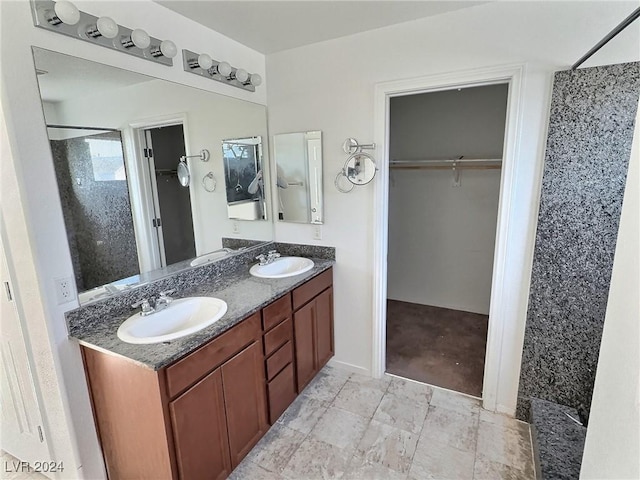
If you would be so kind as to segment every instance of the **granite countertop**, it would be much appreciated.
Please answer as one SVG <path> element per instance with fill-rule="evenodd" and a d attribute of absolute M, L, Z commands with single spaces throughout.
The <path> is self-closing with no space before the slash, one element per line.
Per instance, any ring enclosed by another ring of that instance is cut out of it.
<path fill-rule="evenodd" d="M 239 268 L 227 274 L 223 284 L 218 280 L 204 281 L 187 289 L 183 289 L 172 295 L 175 299 L 194 296 L 208 296 L 220 298 L 227 303 L 228 309 L 223 318 L 207 328 L 188 336 L 163 343 L 143 345 L 122 342 L 117 336 L 117 329 L 133 312 L 116 315 L 89 315 L 69 325 L 69 337 L 79 341 L 81 345 L 110 354 L 120 356 L 147 368 L 158 370 L 194 351 L 215 337 L 226 331 L 244 319 L 306 281 L 333 266 L 335 260 L 327 259 L 313 258 L 315 268 L 303 274 L 281 279 L 264 279 L 251 276 L 247 268 Z"/>

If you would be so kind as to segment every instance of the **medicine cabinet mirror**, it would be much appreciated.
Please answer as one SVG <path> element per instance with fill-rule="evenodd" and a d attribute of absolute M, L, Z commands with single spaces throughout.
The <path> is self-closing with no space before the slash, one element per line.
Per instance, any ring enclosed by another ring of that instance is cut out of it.
<path fill-rule="evenodd" d="M 321 131 L 300 132 L 274 135 L 273 140 L 273 149 L 277 175 L 275 192 L 274 196 L 277 200 L 278 220 L 285 222 L 323 224 L 323 220 L 322 135 Z"/>
<path fill-rule="evenodd" d="M 262 141 L 261 136 L 255 137 L 223 140 L 222 146 L 228 217 L 232 219 L 251 220 L 263 220 L 267 219 L 266 210 L 262 158 Z"/>
<path fill-rule="evenodd" d="M 242 222 L 229 219 L 224 188 L 214 189 L 212 179 L 226 177 L 220 145 L 225 138 L 267 138 L 266 110 L 264 106 L 35 47 L 33 54 L 73 266 L 81 303 L 86 303 L 141 283 L 145 283 L 197 264 L 193 258 L 219 251 L 221 258 L 242 247 L 250 247 L 273 239 L 273 225 L 269 222 Z M 256 165 L 248 175 L 256 175 L 255 168 L 268 171 L 268 158 L 263 158 L 260 142 L 253 145 L 256 149 Z M 243 175 L 239 184 L 247 191 L 249 186 Z M 260 189 L 263 202 L 269 193 Z M 210 156 L 199 155 L 206 148 Z"/>

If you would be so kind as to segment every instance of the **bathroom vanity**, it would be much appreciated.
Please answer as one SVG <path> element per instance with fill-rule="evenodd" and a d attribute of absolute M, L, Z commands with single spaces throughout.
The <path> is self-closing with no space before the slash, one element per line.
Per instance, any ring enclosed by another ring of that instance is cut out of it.
<path fill-rule="evenodd" d="M 333 355 L 333 293 L 332 260 L 316 260 L 315 268 L 304 274 L 281 280 L 255 279 L 244 271 L 220 286 L 212 287 L 207 293 L 226 299 L 230 309 L 219 324 L 200 333 L 168 344 L 129 345 L 114 338 L 114 330 L 123 318 L 109 319 L 100 332 L 82 333 L 81 328 L 70 329 L 80 342 L 96 425 L 109 477 L 113 479 L 126 478 L 172 479 L 226 478 L 315 375 Z"/>

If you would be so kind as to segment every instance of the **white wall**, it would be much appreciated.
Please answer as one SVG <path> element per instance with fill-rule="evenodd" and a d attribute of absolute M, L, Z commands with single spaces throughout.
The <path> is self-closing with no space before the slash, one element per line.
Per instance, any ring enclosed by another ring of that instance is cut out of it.
<path fill-rule="evenodd" d="M 516 185 L 507 234 L 508 252 L 507 278 L 513 279 L 513 287 L 506 295 L 510 302 L 503 314 L 508 320 L 499 349 L 502 368 L 499 374 L 498 408 L 509 413 L 515 410 L 537 208 L 552 72 L 569 66 L 634 9 L 636 2 L 601 2 L 493 2 L 462 10 L 270 55 L 267 59 L 269 122 L 270 133 L 310 130 L 323 130 L 326 221 L 321 242 L 312 240 L 314 227 L 276 222 L 276 241 L 331 244 L 336 247 L 335 290 L 335 333 L 336 359 L 367 372 L 371 370 L 373 354 L 372 347 L 373 237 L 373 199 L 377 181 L 344 195 L 333 188 L 333 179 L 347 158 L 340 146 L 348 136 L 366 144 L 374 139 L 374 87 L 376 83 L 517 63 L 526 63 L 522 92 L 519 145 L 515 177 Z M 601 51 L 590 63 L 612 63 L 637 59 L 638 34 L 630 29 Z M 383 152 L 373 151 L 379 159 Z"/>
<path fill-rule="evenodd" d="M 640 299 L 637 294 L 640 290 L 640 112 L 636 117 L 634 139 L 621 215 L 606 314 L 600 350 L 580 478 L 589 479 L 640 479 Z"/>
<path fill-rule="evenodd" d="M 501 170 L 461 170 L 459 186 L 453 186 L 452 170 L 392 169 L 390 173 L 389 200 L 388 298 L 408 302 L 454 309 L 488 315 L 489 310 Z M 467 158 L 502 159 L 507 101 L 507 84 L 480 87 L 395 97 L 390 100 L 390 114 L 389 159 L 396 160 L 452 159 L 462 156 Z"/>
<path fill-rule="evenodd" d="M 265 107 L 260 105 L 174 83 L 155 80 L 117 89 L 55 104 L 55 118 L 64 125 L 98 126 L 125 130 L 125 148 L 132 148 L 129 125 L 156 120 L 163 117 L 186 115 L 185 137 L 187 154 L 195 155 L 202 149 L 208 149 L 210 153 L 209 162 L 203 162 L 198 158 L 188 159 L 192 178 L 191 187 L 192 212 L 197 254 L 201 255 L 222 247 L 221 238 L 236 236 L 233 232 L 233 221 L 228 218 L 225 188 L 225 179 L 222 155 L 222 140 L 260 135 L 265 143 L 268 139 Z M 240 237 L 257 240 L 271 240 L 273 232 L 271 221 L 253 221 L 249 222 L 239 222 Z M 209 171 L 213 172 L 217 182 L 216 190 L 212 193 L 206 191 L 202 185 L 202 179 Z M 268 163 L 268 147 L 264 145 L 264 161 Z M 49 124 L 49 112 L 45 115 Z"/>
<path fill-rule="evenodd" d="M 93 423 L 82 364 L 77 344 L 68 339 L 63 313 L 76 304 L 57 305 L 53 279 L 57 277 L 74 277 L 56 188 L 53 168 L 31 55 L 31 45 L 50 49 L 157 77 L 264 104 L 266 97 L 266 84 L 254 94 L 184 72 L 179 57 L 171 68 L 33 27 L 28 1 L 0 1 L 2 113 L 8 136 L 9 150 L 2 150 L 2 215 L 8 234 L 7 248 L 30 325 L 31 342 L 48 420 L 46 434 L 52 448 L 52 459 L 65 463 L 64 478 L 104 478 L 104 469 Z M 264 71 L 264 56 L 192 21 L 180 16 L 149 0 L 132 2 L 74 2 L 82 10 L 95 15 L 108 15 L 127 27 L 142 27 L 155 37 L 172 39 L 180 49 L 185 48 L 198 52 L 207 51 L 213 56 L 262 75 Z"/>

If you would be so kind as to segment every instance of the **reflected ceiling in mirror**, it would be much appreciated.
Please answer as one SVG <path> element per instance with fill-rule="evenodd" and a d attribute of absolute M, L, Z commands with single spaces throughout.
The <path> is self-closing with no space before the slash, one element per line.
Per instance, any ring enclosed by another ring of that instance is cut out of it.
<path fill-rule="evenodd" d="M 193 258 L 218 250 L 229 255 L 229 244 L 250 246 L 273 240 L 273 225 L 269 222 L 245 222 L 228 219 L 225 190 L 205 187 L 225 175 L 220 145 L 225 138 L 267 137 L 266 110 L 264 106 L 34 47 L 33 53 L 76 280 L 79 292 L 89 291 L 79 297 L 82 304 L 139 283 L 144 283 L 191 266 Z M 190 178 L 181 185 L 178 173 L 187 166 Z M 197 154 L 205 149 L 212 153 L 206 163 Z M 180 167 L 180 159 L 187 155 L 186 164 Z"/>

